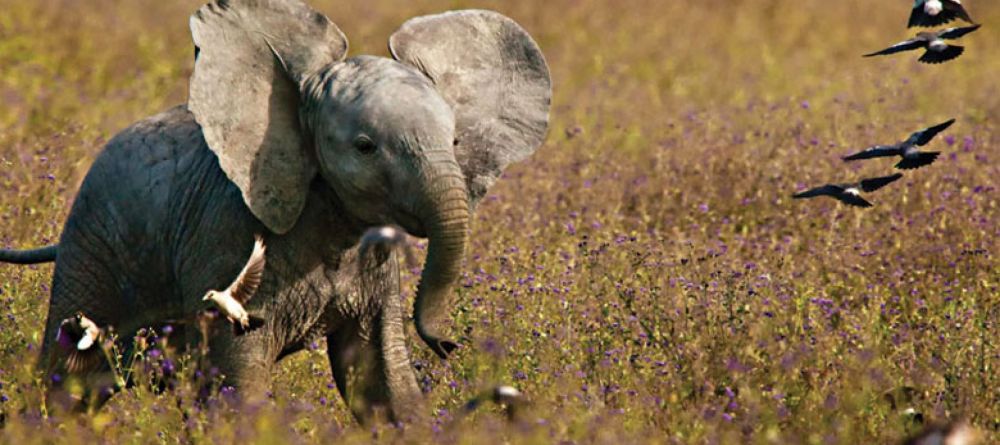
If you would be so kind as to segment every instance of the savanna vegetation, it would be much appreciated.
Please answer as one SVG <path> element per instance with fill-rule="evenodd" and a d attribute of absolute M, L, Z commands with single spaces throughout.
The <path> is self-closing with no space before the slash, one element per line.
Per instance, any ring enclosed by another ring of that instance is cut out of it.
<path fill-rule="evenodd" d="M 238 407 L 225 390 L 197 405 L 192 351 L 173 350 L 167 332 L 152 333 L 146 349 L 120 359 L 120 373 L 132 372 L 137 383 L 92 416 L 40 415 L 45 376 L 35 366 L 44 325 L 52 267 L 0 265 L 0 408 L 4 443 L 233 443 L 427 442 L 492 443 L 889 443 L 920 427 L 905 410 L 911 407 L 929 421 L 965 417 L 983 433 L 986 443 L 1000 442 L 1000 202 L 1000 48 L 1000 3 L 985 0 L 964 2 L 984 28 L 962 40 L 968 51 L 959 59 L 937 67 L 919 64 L 914 53 L 874 59 L 859 56 L 908 37 L 909 1 L 733 0 L 672 1 L 636 0 L 464 1 L 312 0 L 351 37 L 351 54 L 386 54 L 386 37 L 408 17 L 458 8 L 490 8 L 514 18 L 532 34 L 546 55 L 555 84 L 549 139 L 533 158 L 510 169 L 477 210 L 452 328 L 464 347 L 444 363 L 413 337 L 409 347 L 429 402 L 428 424 L 357 426 L 335 390 L 322 343 L 285 360 L 267 403 Z M 55 242 L 81 180 L 105 141 L 130 123 L 184 101 L 194 56 L 186 21 L 202 0 L 0 0 L 0 247 L 31 247 Z M 939 160 L 872 195 L 873 209 L 854 209 L 832 200 L 791 201 L 790 194 L 807 186 L 892 173 L 890 160 L 843 164 L 839 156 L 870 145 L 899 141 L 912 131 L 954 117 L 959 120 L 929 148 L 945 152 Z M 468 398 L 498 382 L 515 386 L 532 401 L 517 423 L 508 424 L 499 408 L 489 406 L 462 419 L 456 414 Z M 167 369 L 177 375 L 173 391 L 154 392 L 150 386 Z M 403 295 L 412 300 L 419 267 L 405 278 Z"/>

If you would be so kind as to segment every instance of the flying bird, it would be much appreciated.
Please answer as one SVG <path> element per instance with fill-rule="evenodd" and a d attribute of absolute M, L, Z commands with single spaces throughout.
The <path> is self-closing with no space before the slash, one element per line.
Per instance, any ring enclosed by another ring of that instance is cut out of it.
<path fill-rule="evenodd" d="M 877 145 L 842 158 L 846 161 L 850 161 L 882 157 L 901 156 L 902 158 L 894 167 L 905 170 L 914 169 L 933 163 L 941 152 L 922 152 L 917 148 L 930 142 L 937 134 L 946 129 L 954 123 L 954 118 L 940 124 L 914 132 L 905 140 L 893 145 Z"/>
<path fill-rule="evenodd" d="M 929 425 L 915 435 L 904 440 L 901 445 L 977 445 L 982 443 L 982 434 L 976 429 L 963 420 L 941 424 L 933 424 Z"/>
<path fill-rule="evenodd" d="M 794 199 L 809 198 L 821 196 L 829 196 L 849 205 L 861 207 L 872 207 L 871 203 L 861 197 L 861 192 L 873 192 L 897 180 L 902 177 L 901 172 L 890 176 L 867 179 L 862 180 L 856 183 L 834 184 L 830 184 L 818 187 L 793 195 Z"/>
<path fill-rule="evenodd" d="M 969 15 L 962 5 L 960 0 L 915 0 L 914 5 L 909 20 L 908 27 L 930 27 L 937 26 L 948 23 L 958 18 L 970 23 L 974 23 Z"/>
<path fill-rule="evenodd" d="M 76 373 L 94 369 L 100 364 L 100 350 L 93 345 L 101 338 L 102 330 L 98 324 L 87 317 L 82 312 L 78 312 L 73 316 L 62 320 L 56 333 L 55 339 L 58 345 L 67 353 L 66 370 L 71 373 Z"/>
<path fill-rule="evenodd" d="M 894 54 L 895 53 L 923 48 L 925 52 L 918 60 L 923 63 L 938 64 L 957 58 L 964 52 L 964 47 L 956 45 L 950 45 L 945 41 L 956 39 L 979 29 L 981 25 L 975 25 L 966 27 L 957 27 L 931 32 L 920 32 L 914 37 L 877 52 L 865 54 L 864 57 Z"/>
<path fill-rule="evenodd" d="M 528 401 L 520 391 L 510 386 L 503 385 L 496 386 L 480 393 L 475 397 L 467 402 L 459 413 L 459 417 L 467 415 L 471 413 L 487 402 L 491 402 L 504 408 L 509 421 L 516 421 L 523 408 L 528 405 Z"/>
<path fill-rule="evenodd" d="M 265 266 L 265 248 L 263 237 L 258 234 L 255 238 L 254 247 L 247 263 L 235 280 L 229 287 L 222 291 L 209 290 L 201 300 L 213 302 L 217 308 L 233 325 L 235 335 L 241 335 L 263 324 L 263 320 L 249 315 L 243 306 L 254 296 L 262 280 Z"/>

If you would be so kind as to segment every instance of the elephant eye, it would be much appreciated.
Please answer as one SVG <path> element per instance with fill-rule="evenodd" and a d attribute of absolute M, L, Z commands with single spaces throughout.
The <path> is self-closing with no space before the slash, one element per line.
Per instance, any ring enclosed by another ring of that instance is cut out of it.
<path fill-rule="evenodd" d="M 362 154 L 373 154 L 377 149 L 377 145 L 368 137 L 363 135 L 356 138 L 353 143 L 354 147 Z"/>

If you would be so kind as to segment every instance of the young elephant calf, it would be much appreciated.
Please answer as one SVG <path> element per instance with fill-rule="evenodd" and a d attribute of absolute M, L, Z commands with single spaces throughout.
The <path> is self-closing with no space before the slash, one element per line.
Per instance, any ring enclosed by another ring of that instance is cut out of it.
<path fill-rule="evenodd" d="M 414 307 L 415 328 L 423 341 L 442 358 L 457 346 L 445 336 L 451 289 L 460 272 L 472 210 L 507 165 L 527 158 L 544 140 L 551 98 L 549 71 L 537 45 L 519 25 L 499 13 L 479 10 L 458 11 L 411 19 L 388 39 L 393 59 L 369 56 L 346 58 L 347 40 L 334 23 L 299 0 L 218 0 L 199 9 L 189 20 L 197 51 L 188 104 L 140 121 L 113 138 L 93 164 L 75 200 L 55 255 L 52 249 L 24 253 L 0 252 L 0 259 L 33 260 L 57 259 L 43 350 L 50 350 L 60 321 L 81 311 L 100 325 L 113 325 L 126 341 L 139 329 L 188 315 L 204 307 L 201 297 L 210 289 L 221 289 L 238 273 L 251 252 L 247 240 L 261 232 L 268 238 L 267 267 L 247 311 L 261 317 L 260 327 L 240 336 L 222 329 L 210 339 L 209 359 L 244 395 L 262 394 L 268 387 L 275 362 L 324 335 L 337 387 L 359 419 L 385 409 L 398 420 L 418 412 L 420 394 L 406 349 L 396 261 L 387 261 L 376 267 L 356 267 L 358 240 L 368 227 L 393 224 L 430 241 Z"/>

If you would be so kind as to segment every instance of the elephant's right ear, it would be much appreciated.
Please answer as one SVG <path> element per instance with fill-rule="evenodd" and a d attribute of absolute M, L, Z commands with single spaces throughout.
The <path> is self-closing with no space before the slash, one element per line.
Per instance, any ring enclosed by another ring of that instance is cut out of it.
<path fill-rule="evenodd" d="M 427 75 L 455 111 L 457 143 L 455 149 L 456 158 L 466 177 L 470 201 L 474 205 L 508 166 L 529 157 L 544 140 L 548 126 L 552 92 L 549 70 L 539 47 L 526 31 L 511 19 L 496 12 L 483 10 L 464 10 L 414 18 L 407 21 L 390 37 L 389 48 L 394 58 L 415 67 Z"/>
<path fill-rule="evenodd" d="M 298 109 L 301 82 L 330 64 L 344 59 L 347 51 L 347 39 L 334 23 L 299 0 L 217 0 L 198 10 L 189 20 L 195 46 L 199 49 L 190 83 L 188 107 L 202 128 L 206 142 L 217 156 L 222 169 L 239 188 L 249 209 L 267 228 L 278 234 L 285 233 L 293 227 L 304 206 L 309 185 L 316 173 L 316 165 L 307 149 L 308 141 L 299 122 Z"/>

